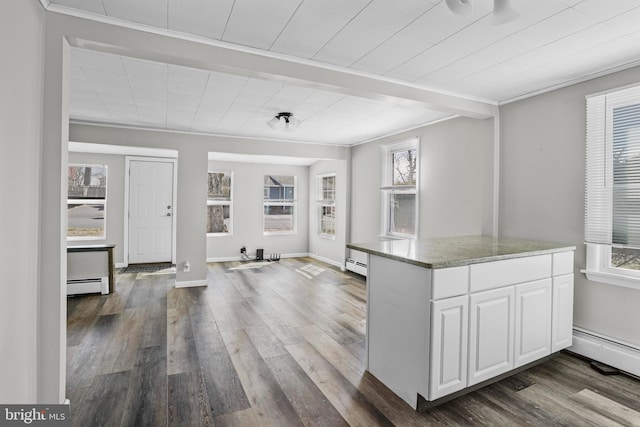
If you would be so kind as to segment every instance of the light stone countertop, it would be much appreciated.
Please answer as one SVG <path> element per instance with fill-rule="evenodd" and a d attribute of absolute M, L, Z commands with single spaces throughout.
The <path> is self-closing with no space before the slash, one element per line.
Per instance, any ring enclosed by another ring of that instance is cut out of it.
<path fill-rule="evenodd" d="M 575 250 L 575 246 L 528 240 L 505 238 L 496 238 L 488 236 L 464 236 L 445 238 L 423 239 L 384 240 L 365 243 L 347 244 L 348 248 L 427 268 L 437 269 L 530 256 Z"/>

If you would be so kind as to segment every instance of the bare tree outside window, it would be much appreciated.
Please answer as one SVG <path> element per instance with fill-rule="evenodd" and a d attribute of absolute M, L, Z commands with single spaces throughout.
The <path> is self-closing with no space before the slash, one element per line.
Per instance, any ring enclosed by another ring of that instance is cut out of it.
<path fill-rule="evenodd" d="M 417 161 L 416 157 L 417 151 L 415 148 L 402 150 L 394 151 L 392 153 L 393 185 L 416 185 L 416 175 Z"/>
<path fill-rule="evenodd" d="M 231 234 L 232 230 L 232 219 L 231 215 L 232 207 L 232 172 L 208 172 L 207 207 L 207 234 Z"/>
<path fill-rule="evenodd" d="M 106 238 L 105 214 L 106 204 L 107 170 L 106 165 L 68 165 L 68 188 L 67 203 L 68 225 L 67 237 L 72 240 L 101 239 Z"/>

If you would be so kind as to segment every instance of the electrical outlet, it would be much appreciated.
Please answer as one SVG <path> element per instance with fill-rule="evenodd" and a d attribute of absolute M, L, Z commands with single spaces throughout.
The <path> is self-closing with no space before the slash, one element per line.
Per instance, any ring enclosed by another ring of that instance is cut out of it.
<path fill-rule="evenodd" d="M 185 261 L 184 263 L 183 261 L 183 272 L 190 272 L 190 265 L 189 261 Z"/>

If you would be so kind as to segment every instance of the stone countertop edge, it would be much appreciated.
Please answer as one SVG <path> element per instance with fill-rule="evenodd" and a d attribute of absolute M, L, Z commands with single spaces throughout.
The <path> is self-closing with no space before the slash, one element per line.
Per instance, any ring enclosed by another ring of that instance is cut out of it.
<path fill-rule="evenodd" d="M 447 268 L 496 261 L 539 255 L 549 254 L 576 250 L 575 246 L 521 239 L 500 238 L 496 239 L 490 237 L 474 236 L 452 238 L 391 240 L 387 241 L 347 244 L 348 248 L 425 268 L 436 269 Z M 430 248 L 423 248 L 422 253 L 410 256 L 397 254 L 392 250 L 381 247 L 387 242 L 405 242 L 404 245 L 412 245 L 414 249 L 418 249 L 422 246 L 439 246 Z M 502 253 L 490 253 L 485 247 L 477 248 L 479 243 L 485 246 L 489 244 L 493 246 L 497 244 L 505 246 L 506 252 Z M 468 239 L 470 247 L 467 251 L 464 247 Z M 463 246 L 462 253 L 459 246 Z"/>

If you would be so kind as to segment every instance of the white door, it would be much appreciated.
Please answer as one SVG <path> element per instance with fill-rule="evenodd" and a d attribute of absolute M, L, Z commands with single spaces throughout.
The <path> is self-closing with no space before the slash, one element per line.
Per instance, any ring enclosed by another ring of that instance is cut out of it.
<path fill-rule="evenodd" d="M 173 234 L 173 197 L 174 165 L 172 161 L 160 161 L 130 160 L 129 165 L 129 212 L 128 241 L 129 263 L 143 263 L 172 262 Z"/>
<path fill-rule="evenodd" d="M 515 293 L 516 294 L 515 359 L 514 366 L 518 367 L 534 361 L 550 354 L 551 350 L 551 303 L 552 299 L 551 278 L 517 285 Z"/>
<path fill-rule="evenodd" d="M 434 400 L 462 389 L 467 386 L 468 300 L 468 295 L 459 296 L 431 302 L 432 314 L 431 356 L 430 389 L 429 400 Z"/>
<path fill-rule="evenodd" d="M 513 352 L 514 298 L 514 287 L 510 286 L 493 290 L 470 295 L 469 346 L 469 361 L 468 386 L 473 385 L 513 369 Z"/>

